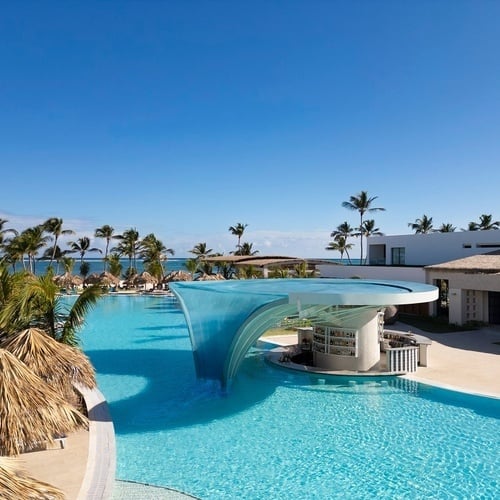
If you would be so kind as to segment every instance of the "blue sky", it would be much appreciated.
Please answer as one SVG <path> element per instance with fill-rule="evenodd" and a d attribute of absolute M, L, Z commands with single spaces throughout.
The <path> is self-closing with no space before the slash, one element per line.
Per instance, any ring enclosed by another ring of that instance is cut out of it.
<path fill-rule="evenodd" d="M 225 254 L 235 249 L 236 239 L 227 228 L 240 222 L 248 225 L 243 238 L 262 254 L 337 258 L 340 254 L 325 251 L 332 230 L 345 221 L 356 227 L 360 216 L 340 206 L 363 189 L 386 211 L 371 214 L 384 234 L 408 234 L 408 224 L 427 214 L 437 227 L 448 221 L 460 229 L 487 213 L 500 220 L 500 29 L 500 2 L 492 1 L 247 1 L 85 1 L 5 2 L 0 17 L 0 153 L 1 179 L 0 216 L 19 229 L 57 215 L 80 236 L 93 234 L 94 229 L 108 223 L 119 232 L 135 226 L 143 237 L 152 231 L 181 258 L 199 241 Z"/>

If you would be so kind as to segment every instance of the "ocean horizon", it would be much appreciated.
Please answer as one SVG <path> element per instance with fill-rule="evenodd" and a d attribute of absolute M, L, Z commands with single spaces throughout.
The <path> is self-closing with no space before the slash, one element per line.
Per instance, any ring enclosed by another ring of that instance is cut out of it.
<path fill-rule="evenodd" d="M 185 264 L 189 258 L 172 257 L 166 260 L 164 263 L 165 274 L 175 271 L 182 270 L 187 270 Z M 88 263 L 90 267 L 88 274 L 96 273 L 100 273 L 104 271 L 104 263 L 102 258 L 89 257 L 83 260 Z M 37 260 L 35 264 L 35 275 L 41 275 L 45 274 L 49 266 L 49 261 L 43 260 Z M 318 258 L 318 260 L 328 261 L 338 263 L 349 264 L 348 260 Z M 136 260 L 138 274 L 141 273 L 144 269 L 142 258 Z M 123 267 L 122 272 L 123 274 L 129 266 L 129 259 L 127 258 L 120 259 Z M 73 270 L 73 274 L 79 274 L 79 270 L 80 262 L 78 258 L 75 258 L 75 264 Z M 54 263 L 53 267 L 55 271 L 55 274 L 63 274 L 63 268 Z M 360 259 L 351 259 L 351 265 L 360 265 Z M 22 262 L 16 265 L 16 271 L 21 271 L 23 268 Z"/>

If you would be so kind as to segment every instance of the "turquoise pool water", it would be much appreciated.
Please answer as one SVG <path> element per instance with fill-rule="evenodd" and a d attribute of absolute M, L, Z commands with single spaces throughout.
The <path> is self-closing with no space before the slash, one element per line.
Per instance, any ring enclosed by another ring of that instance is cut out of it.
<path fill-rule="evenodd" d="M 84 348 L 97 368 L 99 386 L 109 403 L 117 438 L 117 478 L 175 488 L 204 499 L 250 499 L 413 498 L 498 498 L 500 491 L 500 401 L 441 390 L 395 378 L 362 380 L 345 377 L 325 380 L 320 377 L 290 372 L 267 364 L 260 349 L 253 349 L 245 360 L 228 394 L 221 394 L 215 385 L 196 381 L 190 343 L 183 315 L 174 300 L 164 297 L 135 297 L 111 296 L 105 298 L 89 316 L 81 336 Z"/>

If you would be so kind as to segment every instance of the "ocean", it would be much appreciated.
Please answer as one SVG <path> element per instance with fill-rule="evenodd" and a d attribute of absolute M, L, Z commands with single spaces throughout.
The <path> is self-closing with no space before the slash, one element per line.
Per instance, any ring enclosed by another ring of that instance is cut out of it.
<path fill-rule="evenodd" d="M 169 258 L 164 263 L 165 275 L 171 272 L 181 270 L 187 271 L 185 264 L 188 259 L 186 258 Z M 104 263 L 102 258 L 85 258 L 84 260 L 91 266 L 88 274 L 95 273 L 100 273 L 104 271 Z M 49 265 L 49 261 L 36 261 L 35 270 L 35 275 L 41 275 L 45 274 Z M 122 274 L 126 271 L 129 266 L 129 258 L 121 259 L 120 260 L 122 264 Z M 78 258 L 75 258 L 75 264 L 73 270 L 73 274 L 79 274 L 79 270 L 80 262 Z M 137 259 L 136 263 L 138 273 L 141 273 L 144 269 L 142 260 Z M 57 267 L 57 263 L 54 263 L 55 274 L 63 274 L 64 272 L 62 266 Z M 341 263 L 340 259 L 320 259 L 322 260 Z M 359 259 L 351 259 L 353 265 L 359 265 Z M 18 263 L 16 266 L 16 271 L 22 270 L 22 264 Z M 347 265 L 348 261 L 344 258 L 343 263 Z"/>

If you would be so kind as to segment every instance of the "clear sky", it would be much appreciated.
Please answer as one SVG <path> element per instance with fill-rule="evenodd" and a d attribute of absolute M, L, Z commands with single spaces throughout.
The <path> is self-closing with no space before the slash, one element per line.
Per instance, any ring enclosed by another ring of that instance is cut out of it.
<path fill-rule="evenodd" d="M 143 237 L 151 231 L 181 258 L 199 241 L 219 252 L 234 252 L 237 240 L 227 229 L 240 222 L 248 225 L 242 238 L 262 254 L 339 258 L 339 253 L 325 251 L 332 230 L 345 221 L 359 225 L 359 215 L 342 207 L 342 202 L 363 190 L 378 198 L 373 205 L 387 209 L 370 215 L 384 234 L 410 234 L 408 224 L 425 215 L 433 218 L 434 227 L 450 222 L 460 230 L 486 213 L 500 220 L 500 2 L 479 0 L 399 1 L 272 0 L 230 1 L 31 1 L 3 2 L 0 17 L 0 158 L 1 176 L 0 217 L 19 230 L 57 216 L 80 236 L 93 234 L 94 229 L 108 223 L 118 232 L 135 226 Z"/>

